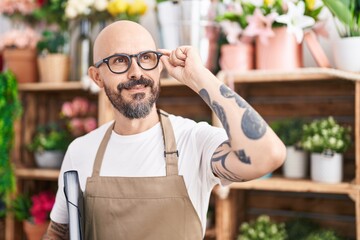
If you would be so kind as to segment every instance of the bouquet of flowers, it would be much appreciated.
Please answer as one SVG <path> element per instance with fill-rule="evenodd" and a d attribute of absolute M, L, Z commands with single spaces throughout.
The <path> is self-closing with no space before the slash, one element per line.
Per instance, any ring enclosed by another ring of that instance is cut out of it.
<path fill-rule="evenodd" d="M 96 118 L 97 112 L 97 106 L 89 101 L 88 99 L 81 97 L 77 97 L 70 101 L 63 103 L 60 115 L 66 120 L 68 129 L 74 138 L 85 134 L 93 130 L 97 127 L 97 122 Z"/>
<path fill-rule="evenodd" d="M 287 26 L 287 30 L 294 34 L 298 43 L 302 41 L 304 33 L 303 34 L 304 29 L 313 27 L 319 19 L 318 18 L 323 6 L 321 0 L 235 0 L 223 0 L 223 4 L 221 5 L 217 19 L 220 23 L 229 43 L 235 43 L 244 39 L 259 37 L 261 42 L 266 43 L 269 37 L 274 36 L 273 27 Z"/>

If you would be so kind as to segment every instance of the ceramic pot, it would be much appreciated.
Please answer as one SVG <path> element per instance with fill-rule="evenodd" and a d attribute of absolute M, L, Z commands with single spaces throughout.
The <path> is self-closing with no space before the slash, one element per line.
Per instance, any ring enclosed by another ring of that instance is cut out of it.
<path fill-rule="evenodd" d="M 29 240 L 41 240 L 47 229 L 49 224 L 49 222 L 47 222 L 40 224 L 35 224 L 28 221 L 24 221 L 23 224 L 23 228 L 26 235 L 26 239 Z"/>
<path fill-rule="evenodd" d="M 338 153 L 336 153 L 332 156 L 319 153 L 311 153 L 311 178 L 313 181 L 327 183 L 340 183 L 342 180 L 343 175 L 342 171 L 343 167 L 343 155 Z"/>
<path fill-rule="evenodd" d="M 293 178 L 297 179 L 306 177 L 308 163 L 307 158 L 307 154 L 305 151 L 297 149 L 293 146 L 288 146 L 286 147 L 287 151 L 286 150 L 287 154 L 286 159 L 283 165 L 283 173 L 286 178 Z"/>
<path fill-rule="evenodd" d="M 332 46 L 333 52 L 334 62 L 337 68 L 342 70 L 356 72 L 360 72 L 360 36 L 358 37 L 337 38 L 333 42 L 333 48 Z"/>
<path fill-rule="evenodd" d="M 254 48 L 253 44 L 249 43 L 243 43 L 241 42 L 235 45 L 231 44 L 226 44 L 221 46 L 221 55 L 219 63 L 222 70 L 237 70 L 239 71 L 250 70 L 254 68 Z"/>
<path fill-rule="evenodd" d="M 267 44 L 261 42 L 259 38 L 256 38 L 256 69 L 269 69 L 290 70 L 303 67 L 302 45 L 297 43 L 294 35 L 287 32 L 287 27 L 280 27 L 278 28 L 273 28 L 275 36 L 268 39 L 269 40 Z"/>
<path fill-rule="evenodd" d="M 41 82 L 64 82 L 68 80 L 69 76 L 69 67 L 70 61 L 69 56 L 68 56 L 64 54 L 48 54 L 44 55 L 40 55 L 37 60 L 39 69 L 40 79 Z"/>
<path fill-rule="evenodd" d="M 64 157 L 64 153 L 63 151 L 55 150 L 46 150 L 48 151 L 36 152 L 35 153 L 35 159 L 36 165 L 40 168 L 53 168 L 58 169 L 60 168 Z"/>
<path fill-rule="evenodd" d="M 10 69 L 15 75 L 18 82 L 23 83 L 36 82 L 38 78 L 38 70 L 36 58 L 37 58 L 37 53 L 35 49 L 24 49 L 10 48 L 6 48 L 3 53 L 4 63 L 6 68 Z"/>

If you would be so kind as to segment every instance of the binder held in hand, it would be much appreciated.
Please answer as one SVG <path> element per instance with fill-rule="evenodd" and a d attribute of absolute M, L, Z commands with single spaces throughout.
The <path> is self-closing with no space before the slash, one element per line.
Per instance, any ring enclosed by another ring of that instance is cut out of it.
<path fill-rule="evenodd" d="M 70 240 L 84 240 L 84 218 L 83 211 L 84 213 L 83 204 L 83 194 L 80 187 L 78 175 L 77 171 L 72 170 L 64 173 L 64 192 L 67 204 L 68 213 L 69 217 L 69 232 Z"/>

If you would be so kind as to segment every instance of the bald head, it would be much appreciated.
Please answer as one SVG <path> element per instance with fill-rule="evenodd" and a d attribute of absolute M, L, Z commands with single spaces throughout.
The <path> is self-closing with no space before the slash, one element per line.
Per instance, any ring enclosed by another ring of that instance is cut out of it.
<path fill-rule="evenodd" d="M 142 51 L 149 50 L 156 50 L 156 46 L 153 38 L 149 32 L 145 28 L 139 24 L 131 21 L 124 20 L 115 22 L 109 25 L 102 30 L 97 37 L 94 44 L 93 53 L 94 63 L 113 54 L 118 53 L 134 54 Z"/>

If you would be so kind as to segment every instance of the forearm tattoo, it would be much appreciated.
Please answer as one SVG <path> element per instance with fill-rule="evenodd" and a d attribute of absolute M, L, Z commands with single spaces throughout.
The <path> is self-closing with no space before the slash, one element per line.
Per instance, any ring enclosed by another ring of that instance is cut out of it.
<path fill-rule="evenodd" d="M 215 113 L 219 118 L 224 128 L 227 133 L 229 140 L 220 145 L 217 150 L 214 154 L 211 160 L 211 166 L 213 173 L 222 178 L 232 181 L 243 181 L 245 180 L 227 168 L 225 163 L 227 157 L 230 153 L 231 145 L 231 136 L 230 127 L 223 107 L 219 103 L 215 101 L 211 101 L 210 97 L 206 89 L 201 89 L 199 94 Z M 266 133 L 267 125 L 261 117 L 246 101 L 233 91 L 224 84 L 220 86 L 220 92 L 223 97 L 230 99 L 234 99 L 237 105 L 241 108 L 245 109 L 240 125 L 244 135 L 250 139 L 255 140 L 259 139 Z M 247 156 L 244 149 L 234 151 L 234 154 L 238 157 L 239 161 L 245 164 L 251 164 L 251 160 L 249 156 Z"/>
<path fill-rule="evenodd" d="M 69 229 L 68 224 L 60 224 L 53 222 L 51 222 L 48 230 L 45 235 L 44 234 L 43 240 L 65 240 L 69 239 Z"/>

